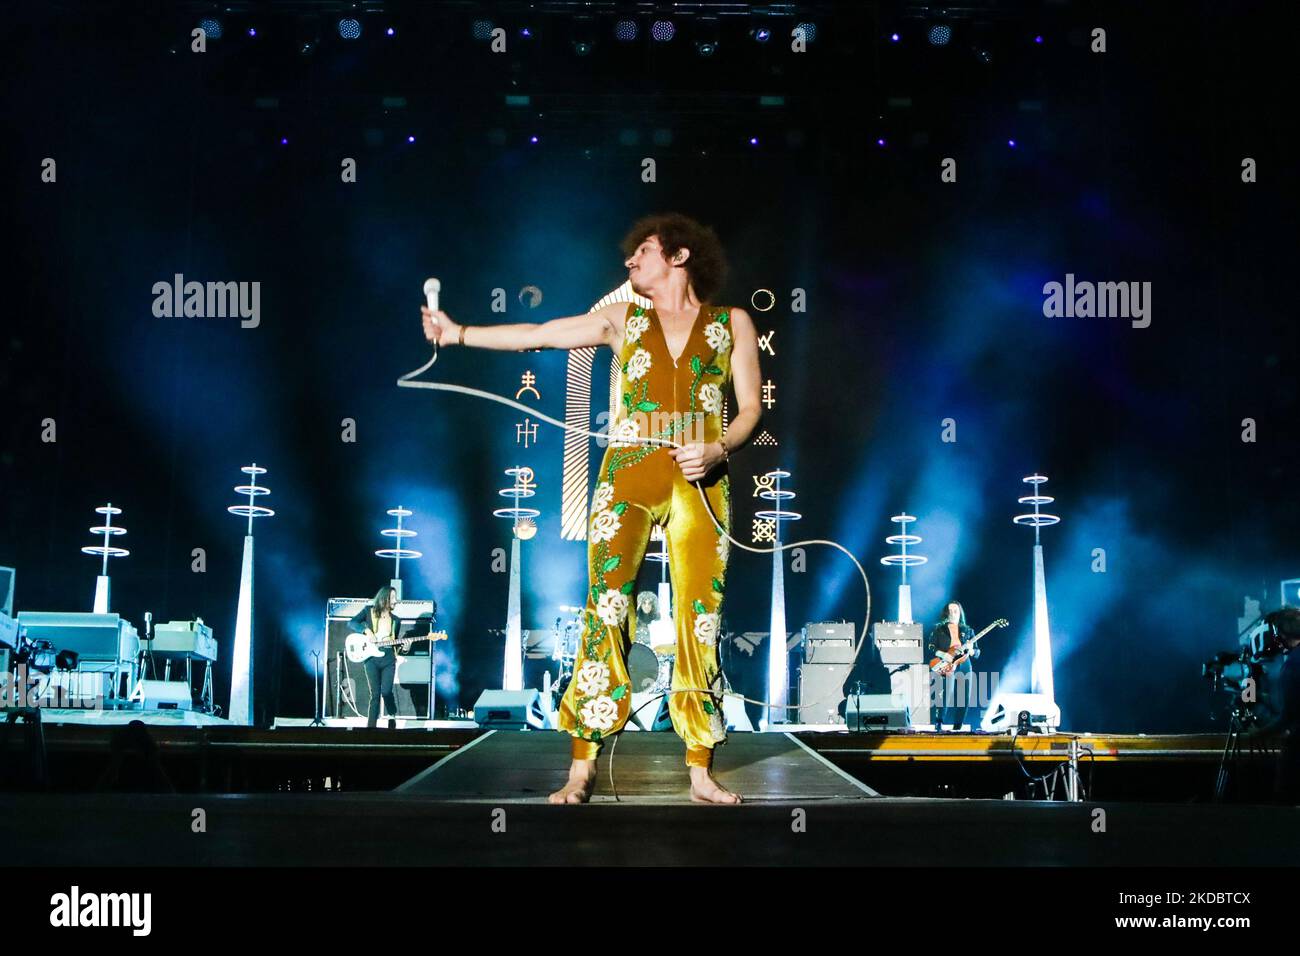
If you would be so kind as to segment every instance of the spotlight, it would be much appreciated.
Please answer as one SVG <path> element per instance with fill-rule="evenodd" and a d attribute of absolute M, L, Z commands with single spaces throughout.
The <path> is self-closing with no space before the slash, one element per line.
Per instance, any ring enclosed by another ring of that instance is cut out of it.
<path fill-rule="evenodd" d="M 346 17 L 339 19 L 337 27 L 338 33 L 341 38 L 345 40 L 353 40 L 357 39 L 361 36 L 362 30 L 361 23 L 355 18 Z"/>
<path fill-rule="evenodd" d="M 524 26 L 519 29 L 518 34 L 521 39 L 530 40 L 534 38 L 534 34 L 530 27 Z"/>
<path fill-rule="evenodd" d="M 530 137 L 530 143 L 535 144 L 539 143 L 539 138 L 536 134 Z"/>
<path fill-rule="evenodd" d="M 768 42 L 771 38 L 771 30 L 765 27 L 756 27 L 750 30 L 750 36 L 755 42 L 762 43 Z"/>
<path fill-rule="evenodd" d="M 816 38 L 817 29 L 815 23 L 809 22 L 801 22 L 795 26 L 795 31 L 801 31 L 805 42 L 809 43 L 813 42 Z"/>
<path fill-rule="evenodd" d="M 973 52 L 976 58 L 979 62 L 986 64 L 991 63 L 992 59 L 992 54 L 986 49 L 977 49 Z"/>
<path fill-rule="evenodd" d="M 592 52 L 594 41 L 593 20 L 588 17 L 579 17 L 574 22 L 571 42 L 575 54 L 579 56 L 587 56 Z"/>
<path fill-rule="evenodd" d="M 204 33 L 207 39 L 215 40 L 221 38 L 223 34 L 223 27 L 220 21 L 214 17 L 205 17 L 200 20 L 198 26 Z"/>
<path fill-rule="evenodd" d="M 1045 41 L 1042 35 L 1036 35 L 1034 38 L 1034 43 L 1040 45 Z"/>
<path fill-rule="evenodd" d="M 617 21 L 614 30 L 615 39 L 621 42 L 629 42 L 633 41 L 637 38 L 639 30 L 636 20 L 628 18 L 624 18 Z"/>
<path fill-rule="evenodd" d="M 656 20 L 653 24 L 651 30 L 652 39 L 657 42 L 669 42 L 674 38 L 676 30 L 674 23 L 670 20 Z"/>
<path fill-rule="evenodd" d="M 881 137 L 876 140 L 877 146 L 883 148 L 887 146 L 887 142 L 885 138 Z"/>
<path fill-rule="evenodd" d="M 385 30 L 385 35 L 389 37 L 395 37 L 396 33 L 395 28 L 390 26 Z"/>
<path fill-rule="evenodd" d="M 751 136 L 748 141 L 751 146 L 759 146 L 759 138 Z"/>
<path fill-rule="evenodd" d="M 295 37 L 297 50 L 300 55 L 309 56 L 314 53 L 320 43 L 319 22 L 313 18 L 305 17 L 298 22 Z"/>
<path fill-rule="evenodd" d="M 711 57 L 717 52 L 719 37 L 718 21 L 714 16 L 699 19 L 695 31 L 695 46 L 698 55 L 702 57 Z"/>
<path fill-rule="evenodd" d="M 413 135 L 408 135 L 407 140 L 408 144 L 414 144 L 416 141 L 416 137 Z"/>
<path fill-rule="evenodd" d="M 1009 139 L 1006 144 L 1011 148 L 1016 148 L 1017 143 L 1015 139 Z"/>
<path fill-rule="evenodd" d="M 257 34 L 257 30 L 254 26 L 247 29 L 247 35 L 251 38 L 256 38 Z"/>
<path fill-rule="evenodd" d="M 495 25 L 489 20 L 485 19 L 475 19 L 472 25 L 472 38 L 479 41 L 484 41 L 490 39 Z"/>
<path fill-rule="evenodd" d="M 889 38 L 891 42 L 896 43 L 900 42 L 901 38 L 899 34 L 895 32 L 891 34 Z"/>
<path fill-rule="evenodd" d="M 948 44 L 952 37 L 952 28 L 946 24 L 934 24 L 929 29 L 927 35 L 928 42 L 933 46 L 944 46 Z"/>

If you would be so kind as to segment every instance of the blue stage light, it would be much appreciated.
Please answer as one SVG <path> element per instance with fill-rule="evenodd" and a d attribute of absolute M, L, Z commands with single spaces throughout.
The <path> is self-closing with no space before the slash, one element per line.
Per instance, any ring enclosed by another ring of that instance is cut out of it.
<path fill-rule="evenodd" d="M 751 30 L 751 36 L 757 43 L 765 43 L 769 41 L 771 37 L 771 32 L 768 28 L 762 27 Z"/>
<path fill-rule="evenodd" d="M 223 27 L 220 21 L 214 17 L 206 17 L 201 19 L 198 25 L 203 31 L 207 39 L 220 39 L 223 34 Z"/>
<path fill-rule="evenodd" d="M 356 18 L 343 18 L 339 20 L 337 29 L 340 37 L 346 40 L 352 40 L 357 39 L 361 36 L 362 30 L 361 24 Z"/>
<path fill-rule="evenodd" d="M 639 33 L 637 22 L 633 19 L 625 18 L 619 20 L 616 24 L 614 30 L 614 35 L 617 40 L 621 42 L 630 42 L 636 39 Z"/>
<path fill-rule="evenodd" d="M 490 39 L 494 26 L 490 20 L 482 19 L 476 19 L 472 25 L 472 33 L 473 39 L 481 41 Z"/>
<path fill-rule="evenodd" d="M 795 30 L 803 32 L 804 41 L 809 43 L 813 42 L 816 38 L 817 29 L 815 24 L 811 22 L 802 22 L 796 25 Z"/>
<path fill-rule="evenodd" d="M 673 22 L 669 20 L 657 20 L 653 23 L 651 34 L 653 39 L 657 42 L 667 42 L 673 39 L 676 31 Z"/>
<path fill-rule="evenodd" d="M 395 29 L 390 26 L 385 31 L 386 36 L 390 37 L 394 37 L 396 33 Z"/>
<path fill-rule="evenodd" d="M 899 34 L 895 32 L 890 35 L 890 40 L 895 43 L 900 42 L 901 38 Z"/>
<path fill-rule="evenodd" d="M 944 46 L 948 44 L 952 37 L 952 31 L 951 27 L 945 24 L 934 24 L 929 29 L 927 36 L 929 43 L 934 46 Z"/>

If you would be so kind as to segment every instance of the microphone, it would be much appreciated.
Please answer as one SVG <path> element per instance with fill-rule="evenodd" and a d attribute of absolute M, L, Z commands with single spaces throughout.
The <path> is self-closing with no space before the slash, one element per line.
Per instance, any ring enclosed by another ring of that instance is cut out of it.
<path fill-rule="evenodd" d="M 146 627 L 145 626 L 146 636 L 146 640 L 152 639 L 152 615 L 151 611 L 146 611 L 144 615 Z"/>
<path fill-rule="evenodd" d="M 423 286 L 423 290 L 426 296 L 428 308 L 432 312 L 436 313 L 439 309 L 439 302 L 440 282 L 437 278 L 429 277 L 425 282 Z"/>

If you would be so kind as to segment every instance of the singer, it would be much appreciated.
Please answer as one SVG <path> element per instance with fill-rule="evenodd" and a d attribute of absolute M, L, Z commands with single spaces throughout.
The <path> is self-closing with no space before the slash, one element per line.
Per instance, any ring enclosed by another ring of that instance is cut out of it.
<path fill-rule="evenodd" d="M 573 739 L 568 783 L 550 796 L 551 803 L 586 803 L 596 779 L 596 760 L 603 741 L 622 729 L 630 714 L 631 690 L 625 659 L 630 644 L 629 604 L 653 524 L 664 528 L 677 611 L 676 660 L 672 688 L 710 689 L 672 693 L 668 699 L 673 725 L 685 743 L 692 801 L 735 805 L 742 798 L 720 786 L 711 774 L 713 749 L 725 740 L 718 647 L 729 542 L 716 528 L 697 489 L 702 488 L 717 519 L 731 531 L 728 457 L 748 442 L 761 418 L 759 350 L 753 320 L 743 309 L 709 304 L 722 287 L 726 269 L 725 251 L 713 230 L 682 214 L 670 213 L 642 218 L 629 232 L 621 245 L 632 288 L 654 304 L 648 311 L 633 304 L 612 304 L 590 313 L 542 322 L 475 327 L 457 324 L 444 311 L 422 308 L 424 333 L 431 343 L 503 350 L 608 346 L 619 357 L 621 405 L 612 423 L 593 498 L 588 537 L 589 587 L 574 675 L 558 710 L 560 729 Z M 738 412 L 723 431 L 722 414 L 728 385 L 734 388 Z M 677 448 L 632 443 L 632 439 L 651 437 L 676 441 L 699 436 Z"/>

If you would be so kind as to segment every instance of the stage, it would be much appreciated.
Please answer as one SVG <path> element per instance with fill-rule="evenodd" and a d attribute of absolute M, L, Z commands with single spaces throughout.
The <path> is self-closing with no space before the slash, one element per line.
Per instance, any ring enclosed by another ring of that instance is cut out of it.
<path fill-rule="evenodd" d="M 1279 806 L 1191 804 L 1172 791 L 1166 800 L 1100 801 L 945 799 L 888 795 L 875 786 L 877 769 L 900 761 L 954 766 L 1011 761 L 1007 740 L 958 735 L 734 734 L 717 754 L 714 768 L 720 782 L 745 796 L 742 806 L 690 805 L 679 739 L 670 733 L 621 735 L 614 749 L 614 790 L 607 747 L 589 806 L 551 806 L 545 796 L 564 782 L 568 741 L 553 732 L 304 730 L 270 732 L 217 727 L 194 731 L 156 727 L 160 758 L 168 767 L 194 761 L 244 765 L 237 777 L 269 783 L 269 764 L 290 774 L 335 763 L 344 788 L 330 791 L 169 793 L 59 792 L 0 794 L 0 834 L 10 855 L 51 865 L 241 866 L 246 865 L 852 865 L 931 866 L 940 858 L 953 865 L 1288 865 L 1300 854 L 1300 809 Z M 1205 775 L 1214 775 L 1215 740 L 1135 737 L 1096 742 L 1100 761 L 1199 765 Z M 110 749 L 103 730 L 50 725 L 46 730 L 52 765 Z M 379 767 L 408 767 L 424 765 L 386 791 L 350 791 L 347 774 L 386 775 Z M 1060 740 L 1019 740 L 1029 762 L 1060 761 Z M 207 835 L 190 834 L 194 809 L 204 810 Z M 935 847 L 936 830 L 961 833 L 961 839 Z M 855 776 L 831 760 L 864 766 Z"/>
<path fill-rule="evenodd" d="M 708 865 L 934 865 L 936 832 L 952 826 L 960 835 L 941 855 L 956 865 L 1288 865 L 1300 855 L 1300 809 L 1263 804 L 1272 753 L 1264 749 L 1239 767 L 1240 802 L 1216 804 L 1209 800 L 1224 738 L 1212 736 L 1079 736 L 1096 765 L 1080 769 L 1098 800 L 1023 799 L 1024 767 L 1037 776 L 1063 765 L 1069 735 L 994 736 L 977 734 L 733 733 L 714 759 L 719 782 L 745 796 L 739 808 L 691 804 L 679 738 L 671 733 L 627 733 L 602 752 L 593 800 L 587 806 L 551 806 L 545 798 L 564 782 L 569 748 L 563 734 L 442 726 L 423 730 L 147 725 L 153 756 L 122 759 L 122 727 L 62 723 L 49 714 L 42 724 L 49 776 L 45 792 L 0 793 L 0 835 L 9 851 L 53 865 L 115 864 L 133 866 L 579 864 Z M 8 777 L 24 765 L 22 724 L 10 724 L 0 743 Z M 191 814 L 203 809 L 208 835 L 190 834 Z M 171 793 L 160 790 L 145 768 L 160 768 Z"/>

